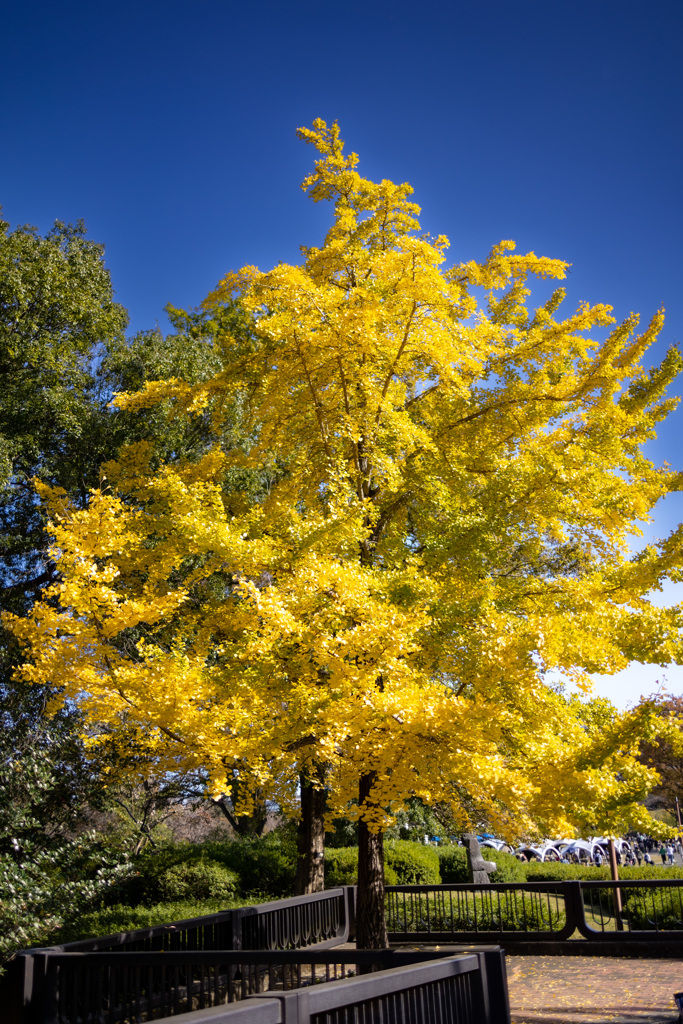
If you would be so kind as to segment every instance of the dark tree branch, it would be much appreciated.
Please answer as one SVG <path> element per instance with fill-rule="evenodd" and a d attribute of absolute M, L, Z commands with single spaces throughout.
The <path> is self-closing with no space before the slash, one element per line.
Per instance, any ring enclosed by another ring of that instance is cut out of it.
<path fill-rule="evenodd" d="M 29 590 L 39 590 L 43 585 L 53 583 L 58 579 L 58 575 L 55 571 L 55 566 L 51 564 L 48 569 L 36 577 L 29 580 L 5 586 L 0 587 L 0 592 L 9 596 L 16 593 L 23 593 Z"/>

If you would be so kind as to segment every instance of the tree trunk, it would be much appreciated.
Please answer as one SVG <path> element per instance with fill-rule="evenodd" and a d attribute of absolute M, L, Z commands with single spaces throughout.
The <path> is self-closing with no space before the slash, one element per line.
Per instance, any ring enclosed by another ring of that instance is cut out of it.
<path fill-rule="evenodd" d="M 326 805 L 326 792 L 323 786 L 316 787 L 303 774 L 300 779 L 301 801 L 301 811 L 297 834 L 297 867 L 296 890 L 297 896 L 324 890 L 324 817 Z"/>
<path fill-rule="evenodd" d="M 359 854 L 356 917 L 356 944 L 359 949 L 380 949 L 389 947 L 386 923 L 384 901 L 384 833 L 374 833 L 370 831 L 366 822 L 361 819 L 359 823 Z M 361 775 L 359 782 L 359 804 L 361 808 L 367 800 L 375 781 L 375 773 Z"/>
<path fill-rule="evenodd" d="M 253 812 L 248 815 L 237 815 L 233 807 L 237 801 L 238 784 L 233 780 L 232 784 L 234 799 L 229 802 L 225 796 L 212 800 L 213 804 L 221 810 L 238 837 L 263 836 L 268 817 L 267 807 L 263 791 L 259 789 L 254 792 L 253 803 Z"/>

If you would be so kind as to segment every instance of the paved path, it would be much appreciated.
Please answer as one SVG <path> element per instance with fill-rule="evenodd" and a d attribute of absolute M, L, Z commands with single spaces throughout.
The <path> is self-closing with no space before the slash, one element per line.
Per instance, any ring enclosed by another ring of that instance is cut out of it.
<path fill-rule="evenodd" d="M 513 1024 L 645 1024 L 673 1024 L 679 1020 L 672 993 L 683 990 L 683 961 L 678 960 L 548 956 L 544 957 L 507 956 L 507 964 Z"/>

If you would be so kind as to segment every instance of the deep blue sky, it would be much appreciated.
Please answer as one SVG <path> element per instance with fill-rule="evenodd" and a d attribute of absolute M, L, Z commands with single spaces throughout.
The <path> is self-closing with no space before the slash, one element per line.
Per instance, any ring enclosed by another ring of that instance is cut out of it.
<path fill-rule="evenodd" d="M 364 175 L 412 182 L 425 230 L 450 236 L 452 261 L 483 257 L 500 238 L 515 238 L 520 248 L 572 262 L 567 309 L 582 300 L 610 302 L 621 319 L 634 309 L 646 318 L 664 304 L 668 322 L 660 348 L 683 338 L 681 215 L 683 148 L 680 52 L 683 27 L 682 0 L 570 0 L 480 3 L 378 0 L 357 4 L 313 2 L 239 4 L 226 0 L 44 3 L 38 3 L 5 5 L 2 23 L 0 197 L 7 220 L 48 228 L 54 220 L 84 219 L 92 237 L 105 243 L 117 298 L 130 310 L 132 331 L 164 323 L 163 306 L 195 306 L 227 270 L 252 262 L 265 269 L 280 261 L 297 262 L 300 244 L 317 244 L 327 224 L 328 210 L 311 204 L 297 186 L 312 164 L 313 152 L 295 139 L 295 128 L 316 118 L 338 119 L 348 146 L 359 153 Z M 652 455 L 679 465 L 682 411 L 663 431 Z M 656 535 L 683 517 L 683 501 L 674 498 L 658 516 Z M 632 675 L 628 697 L 650 688 L 645 676 Z"/>

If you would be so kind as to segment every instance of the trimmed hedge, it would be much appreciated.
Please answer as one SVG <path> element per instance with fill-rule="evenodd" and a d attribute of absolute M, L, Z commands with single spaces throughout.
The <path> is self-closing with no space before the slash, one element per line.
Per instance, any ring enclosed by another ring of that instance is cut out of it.
<path fill-rule="evenodd" d="M 385 884 L 390 885 L 427 885 L 441 883 L 438 852 L 432 847 L 405 840 L 390 840 L 385 843 Z M 325 850 L 325 882 L 327 889 L 339 885 L 357 885 L 358 867 L 358 847 L 353 847 Z"/>
<path fill-rule="evenodd" d="M 683 898 L 680 890 L 672 887 L 651 892 L 646 889 L 622 889 L 622 898 L 624 914 L 633 929 L 679 930 L 683 928 Z"/>
<path fill-rule="evenodd" d="M 439 884 L 441 880 L 439 856 L 437 850 L 433 847 L 406 840 L 389 840 L 385 845 L 385 866 L 394 872 L 397 878 L 397 882 L 391 884 L 387 879 L 387 884 L 420 885 Z"/>
<path fill-rule="evenodd" d="M 325 887 L 329 889 L 343 885 L 356 885 L 358 876 L 358 847 L 353 847 L 326 849 L 324 866 L 325 876 Z M 385 885 L 399 884 L 397 874 L 390 866 L 385 863 Z"/>
<path fill-rule="evenodd" d="M 600 880 L 612 878 L 607 864 L 600 867 L 570 864 L 565 864 L 558 862 L 531 862 L 526 864 L 520 864 L 524 871 L 528 881 Z M 635 879 L 683 879 L 683 867 L 678 866 L 670 867 L 651 865 L 642 865 L 638 867 L 619 866 L 619 877 L 624 880 Z"/>
<path fill-rule="evenodd" d="M 444 883 L 468 883 L 466 851 L 463 846 L 446 846 L 437 848 L 405 840 L 390 840 L 385 843 L 385 884 L 418 885 L 428 885 Z M 326 851 L 325 877 L 327 886 L 357 883 L 357 846 Z M 498 868 L 490 877 L 493 882 L 526 882 L 525 865 L 521 864 L 513 855 L 484 847 L 483 851 L 485 858 L 496 862 Z"/>

